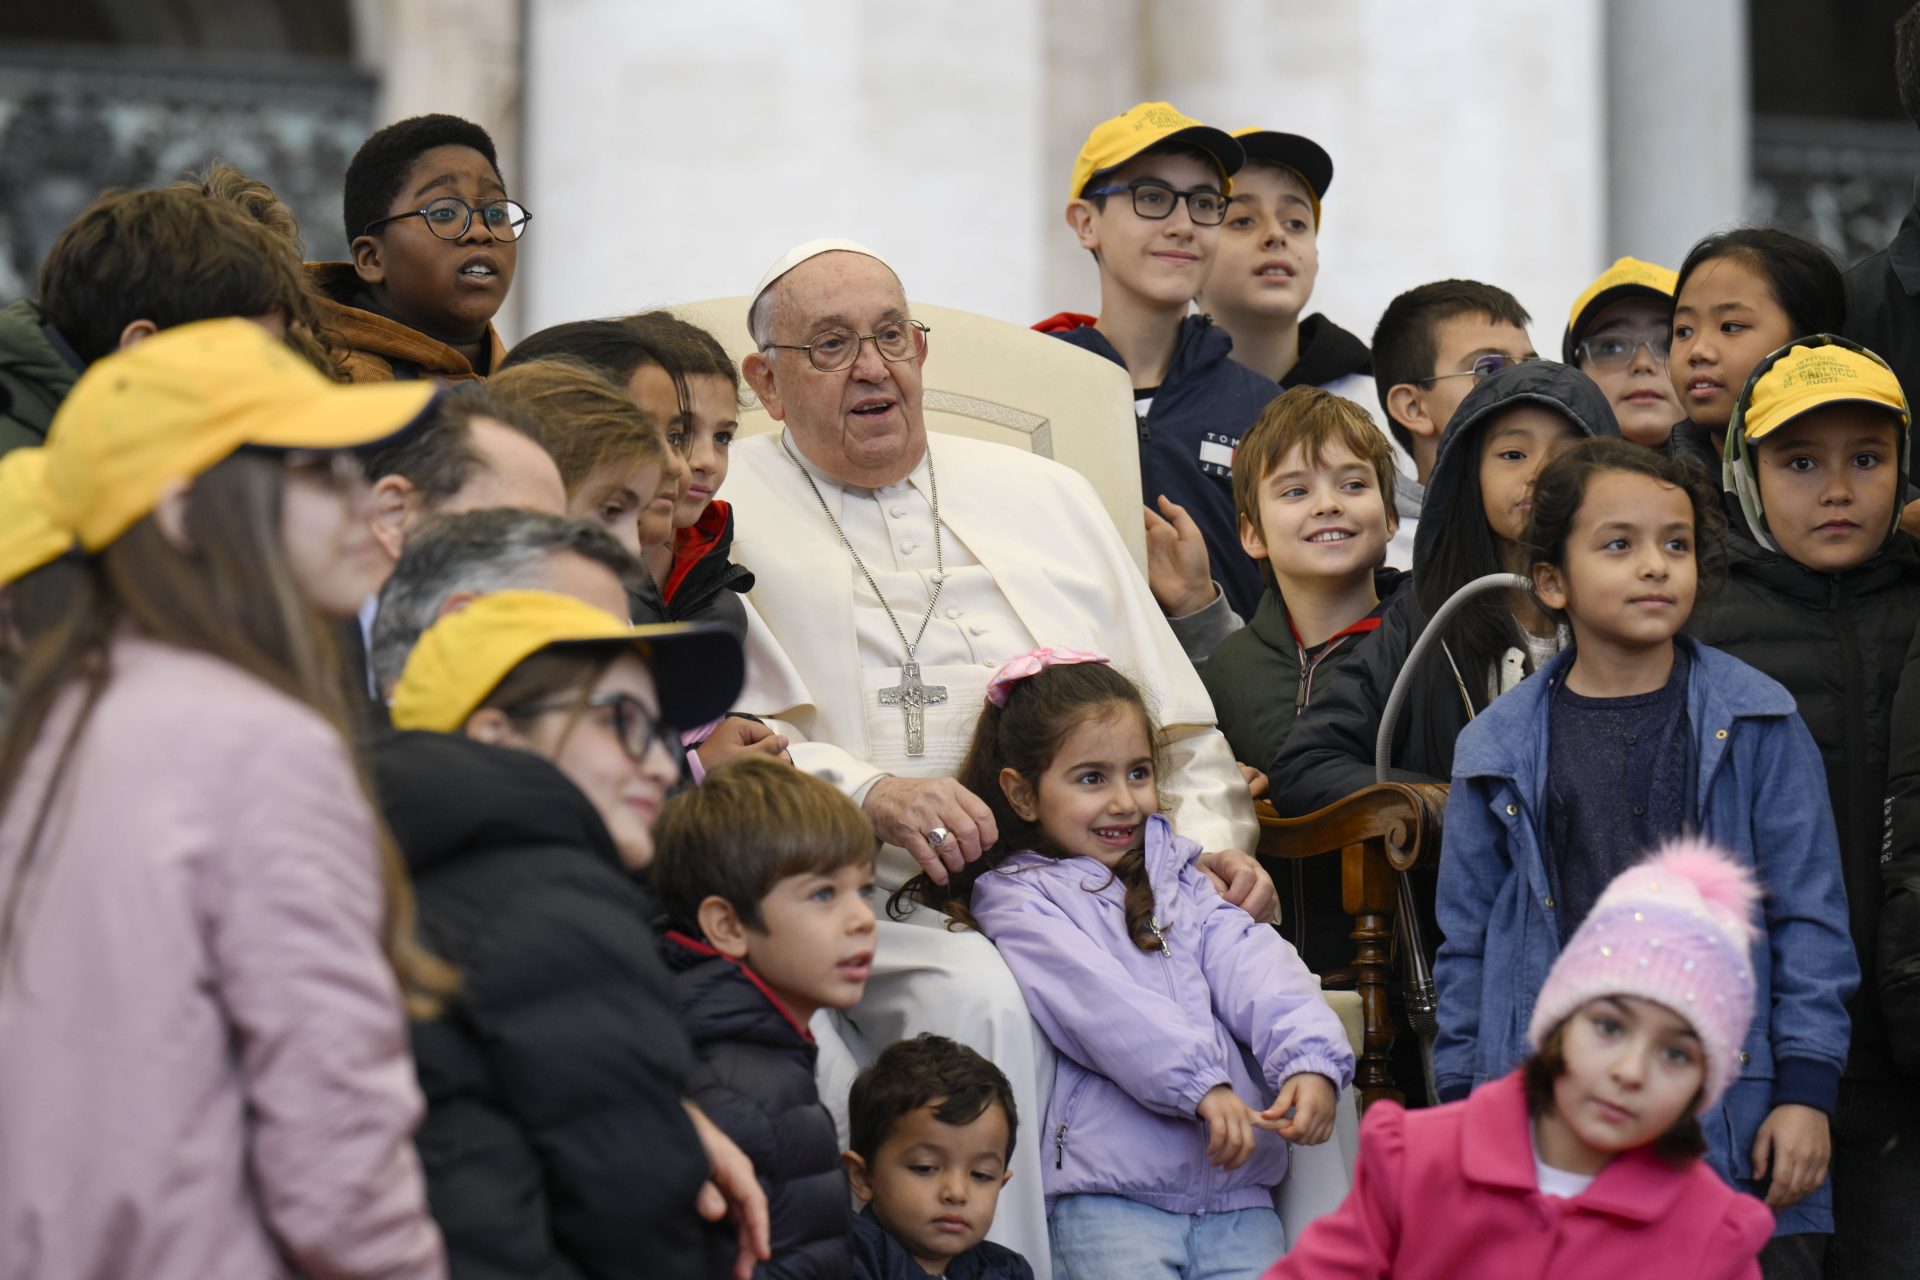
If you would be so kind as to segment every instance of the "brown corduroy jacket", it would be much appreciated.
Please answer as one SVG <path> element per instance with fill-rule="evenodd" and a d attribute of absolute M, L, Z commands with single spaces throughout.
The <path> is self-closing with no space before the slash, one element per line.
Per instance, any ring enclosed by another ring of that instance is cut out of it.
<path fill-rule="evenodd" d="M 352 382 L 370 382 L 429 377 L 458 381 L 485 379 L 462 354 L 445 344 L 399 322 L 352 304 L 363 288 L 351 262 L 310 262 L 304 266 L 319 296 L 320 317 L 335 347 L 344 351 L 345 371 Z M 497 368 L 505 353 L 504 345 L 490 323 L 488 333 L 491 350 L 487 369 Z"/>

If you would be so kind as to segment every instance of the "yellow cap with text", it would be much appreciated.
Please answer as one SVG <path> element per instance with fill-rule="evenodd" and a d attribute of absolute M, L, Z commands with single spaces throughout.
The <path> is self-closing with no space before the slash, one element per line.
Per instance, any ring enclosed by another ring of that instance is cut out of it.
<path fill-rule="evenodd" d="M 1909 410 L 1898 379 L 1888 367 L 1869 354 L 1838 345 L 1795 346 L 1771 365 L 1755 383 L 1741 420 L 1746 440 L 1759 441 L 1788 422 L 1818 408 L 1840 403 L 1863 403 L 1883 408 L 1897 415 L 1903 429 L 1909 423 Z"/>
<path fill-rule="evenodd" d="M 1563 360 L 1568 363 L 1575 363 L 1575 347 L 1587 321 L 1602 308 L 1626 296 L 1638 295 L 1671 301 L 1677 285 L 1678 273 L 1661 265 L 1623 256 L 1586 287 L 1572 305 L 1563 339 Z"/>
<path fill-rule="evenodd" d="M 1095 177 L 1120 166 L 1158 143 L 1175 140 L 1190 144 L 1209 155 L 1220 169 L 1223 193 L 1231 194 L 1231 175 L 1243 165 L 1245 154 L 1241 144 L 1225 131 L 1202 124 L 1164 102 L 1140 103 L 1121 115 L 1102 122 L 1092 130 L 1078 156 L 1073 169 L 1070 199 L 1082 198 Z"/>

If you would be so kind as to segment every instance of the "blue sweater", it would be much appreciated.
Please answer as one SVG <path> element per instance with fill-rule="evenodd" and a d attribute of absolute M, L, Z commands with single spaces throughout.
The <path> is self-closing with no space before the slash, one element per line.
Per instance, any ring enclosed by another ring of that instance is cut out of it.
<path fill-rule="evenodd" d="M 1752 1139 L 1771 1108 L 1796 1102 L 1833 1112 L 1850 1037 L 1845 1002 L 1858 984 L 1836 838 L 1820 755 L 1785 688 L 1743 662 L 1682 636 L 1693 661 L 1687 704 L 1698 760 L 1695 803 L 1703 836 L 1752 869 L 1764 889 L 1764 933 L 1753 949 L 1757 1007 L 1741 1052 L 1741 1077 L 1718 1105 L 1701 1117 L 1709 1163 L 1738 1186 L 1750 1179 Z M 1439 872 L 1437 915 L 1445 937 L 1435 970 L 1440 1010 L 1435 1072 L 1443 1099 L 1459 1098 L 1472 1087 L 1504 1076 L 1528 1055 L 1526 1035 L 1534 1000 L 1560 950 L 1560 929 L 1546 865 L 1543 823 L 1552 696 L 1574 655 L 1570 650 L 1494 702 L 1461 733 L 1456 749 Z M 1832 1230 L 1829 1184 L 1779 1215 L 1780 1233 Z"/>

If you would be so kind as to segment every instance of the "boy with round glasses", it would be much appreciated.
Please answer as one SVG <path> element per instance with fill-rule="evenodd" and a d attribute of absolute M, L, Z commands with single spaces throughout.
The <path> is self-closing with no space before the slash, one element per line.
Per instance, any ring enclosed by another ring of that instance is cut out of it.
<path fill-rule="evenodd" d="M 1573 305 L 1563 339 L 1563 360 L 1589 375 L 1608 398 L 1623 436 L 1633 443 L 1663 448 L 1675 424 L 1685 417 L 1668 374 L 1673 296 L 1677 275 L 1672 269 L 1624 256 L 1588 285 Z"/>
<path fill-rule="evenodd" d="M 1167 578 L 1150 574 L 1160 606 L 1175 620 L 1195 621 L 1232 611 L 1250 615 L 1263 590 L 1257 568 L 1240 545 L 1232 493 L 1232 457 L 1242 432 L 1280 390 L 1275 382 L 1229 359 L 1233 340 L 1208 317 L 1189 314 L 1190 305 L 1208 280 L 1232 193 L 1230 179 L 1244 162 L 1244 150 L 1231 135 L 1185 116 L 1166 103 L 1143 103 L 1093 128 L 1075 163 L 1065 217 L 1078 242 L 1092 253 L 1099 271 L 1101 296 L 1099 317 L 1064 312 L 1034 326 L 1125 367 L 1133 383 L 1151 560 L 1168 556 L 1183 514 L 1189 516 L 1205 544 L 1215 581 L 1202 580 L 1197 590 L 1166 591 Z"/>
<path fill-rule="evenodd" d="M 450 115 L 424 115 L 400 121 L 370 135 L 350 164 L 345 178 L 344 214 L 352 261 L 308 264 L 308 271 L 323 297 L 323 321 L 347 349 L 347 373 L 354 382 L 433 377 L 459 381 L 486 377 L 505 353 L 491 322 L 506 299 L 517 262 L 517 243 L 532 215 L 508 195 L 491 138 L 479 125 Z"/>

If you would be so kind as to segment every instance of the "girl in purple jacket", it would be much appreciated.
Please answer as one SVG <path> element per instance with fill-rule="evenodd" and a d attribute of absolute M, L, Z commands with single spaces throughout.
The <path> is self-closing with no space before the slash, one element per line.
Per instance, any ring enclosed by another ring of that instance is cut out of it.
<path fill-rule="evenodd" d="M 1200 846 L 1176 836 L 1159 808 L 1156 731 L 1138 688 L 1098 654 L 1042 648 L 1007 663 L 994 679 L 959 780 L 992 807 L 1000 840 L 946 889 L 918 879 L 901 892 L 979 928 L 996 944 L 1059 1056 L 1042 1139 L 1054 1274 L 1061 1280 L 1115 1276 L 1256 1276 L 1287 1247 L 1272 1195 L 1287 1171 L 1288 1141 L 1318 1144 L 1331 1134 L 1338 1092 L 1350 1082 L 1354 1058 L 1339 1022 L 1321 999 L 1319 983 L 1275 930 L 1225 902 L 1196 864 Z"/>

